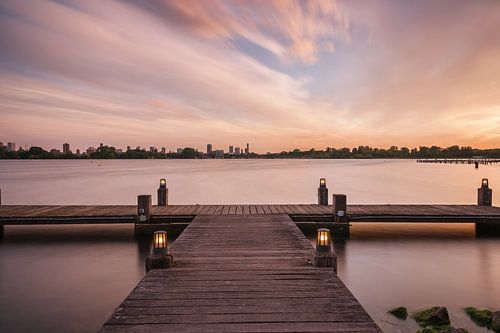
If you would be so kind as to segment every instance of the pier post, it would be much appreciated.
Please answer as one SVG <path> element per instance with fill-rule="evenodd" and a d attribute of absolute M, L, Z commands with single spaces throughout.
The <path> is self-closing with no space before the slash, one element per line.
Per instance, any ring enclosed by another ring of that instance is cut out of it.
<path fill-rule="evenodd" d="M 326 179 L 324 178 L 320 178 L 320 185 L 318 189 L 318 205 L 328 205 L 328 189 L 326 186 Z"/>
<path fill-rule="evenodd" d="M 158 206 L 164 206 L 168 205 L 168 189 L 166 186 L 166 180 L 167 179 L 164 178 L 160 179 L 160 185 L 157 191 L 157 202 Z"/>
<path fill-rule="evenodd" d="M 330 230 L 325 228 L 317 229 L 316 247 L 313 258 L 312 263 L 314 267 L 323 268 L 333 268 L 334 272 L 337 273 L 337 258 L 333 249 L 332 239 Z"/>
<path fill-rule="evenodd" d="M 141 222 L 146 222 L 150 220 L 151 213 L 152 207 L 152 202 L 151 195 L 138 195 L 138 220 Z"/>
<path fill-rule="evenodd" d="M 152 269 L 164 269 L 172 267 L 174 264 L 174 260 L 173 255 L 169 254 L 168 245 L 167 233 L 164 231 L 155 231 L 153 238 L 153 247 L 152 254 L 147 257 L 145 264 L 146 272 L 148 272 Z"/>
<path fill-rule="evenodd" d="M 477 204 L 483 206 L 492 206 L 492 189 L 490 189 L 488 183 L 488 179 L 483 177 L 482 181 L 481 186 L 478 190 L 478 197 Z"/>
<path fill-rule="evenodd" d="M 336 235 L 340 236 L 349 237 L 350 231 L 350 225 L 348 221 L 347 210 L 347 199 L 346 195 L 342 194 L 333 194 L 332 198 L 333 212 L 333 218 L 334 222 L 332 225 L 333 230 Z"/>
<path fill-rule="evenodd" d="M 4 239 L 3 238 L 4 232 L 4 225 L 2 224 L 0 224 L 0 240 Z M 0 207 L 1 205 L 1 188 L 0 190 Z"/>

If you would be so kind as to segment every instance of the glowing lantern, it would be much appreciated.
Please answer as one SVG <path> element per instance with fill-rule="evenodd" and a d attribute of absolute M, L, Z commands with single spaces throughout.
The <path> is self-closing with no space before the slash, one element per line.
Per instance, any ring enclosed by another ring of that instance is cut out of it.
<path fill-rule="evenodd" d="M 153 254 L 166 254 L 168 253 L 167 242 L 167 233 L 164 231 L 156 231 L 155 233 L 154 231 L 153 244 Z"/>
<path fill-rule="evenodd" d="M 321 253 L 325 253 L 332 252 L 332 245 L 330 229 L 322 228 L 317 230 L 316 251 Z"/>
<path fill-rule="evenodd" d="M 320 178 L 320 187 L 325 187 L 326 185 L 326 179 L 324 178 Z"/>

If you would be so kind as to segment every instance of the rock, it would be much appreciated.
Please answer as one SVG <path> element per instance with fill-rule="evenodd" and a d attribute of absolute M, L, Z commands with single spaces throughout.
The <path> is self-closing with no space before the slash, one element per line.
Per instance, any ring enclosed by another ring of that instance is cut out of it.
<path fill-rule="evenodd" d="M 454 328 L 452 327 L 443 331 L 440 332 L 442 333 L 469 333 L 466 329 L 460 328 Z"/>
<path fill-rule="evenodd" d="M 500 332 L 500 311 L 497 311 L 492 313 L 492 316 L 490 324 L 490 329 L 491 329 L 495 332 Z"/>
<path fill-rule="evenodd" d="M 444 325 L 440 326 L 428 326 L 416 332 L 419 333 L 469 333 L 468 331 L 462 328 L 455 328 L 448 325 Z"/>
<path fill-rule="evenodd" d="M 489 327 L 492 317 L 492 312 L 486 309 L 482 310 L 472 307 L 466 307 L 465 311 L 472 321 L 479 326 L 485 327 Z"/>
<path fill-rule="evenodd" d="M 419 325 L 423 327 L 430 326 L 436 326 L 449 325 L 450 323 L 448 312 L 446 307 L 436 306 L 431 308 L 420 311 L 413 314 L 412 317 Z"/>
<path fill-rule="evenodd" d="M 408 316 L 408 312 L 406 307 L 398 307 L 388 311 L 388 313 L 392 314 L 394 316 L 399 319 L 406 320 Z"/>

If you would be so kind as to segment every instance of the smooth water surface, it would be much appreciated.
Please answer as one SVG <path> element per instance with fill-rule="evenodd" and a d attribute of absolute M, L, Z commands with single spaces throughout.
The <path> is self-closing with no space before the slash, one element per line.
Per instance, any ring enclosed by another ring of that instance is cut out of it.
<path fill-rule="evenodd" d="M 44 161 L 0 161 L 0 183 L 3 204 L 134 204 L 137 194 L 154 194 L 160 177 L 167 177 L 171 204 L 220 203 L 315 203 L 319 177 L 326 177 L 331 193 L 346 193 L 350 203 L 475 203 L 477 190 L 482 177 L 490 178 L 490 185 L 494 190 L 494 204 L 499 205 L 496 189 L 500 189 L 500 166 L 482 166 L 477 170 L 468 165 L 432 165 L 400 160 L 176 160 Z M 98 226 L 6 226 L 4 239 L 0 244 L 0 330 L 7 332 L 95 332 L 144 275 L 144 261 L 150 249 L 149 239 L 135 239 L 130 225 Z M 500 309 L 500 238 L 476 238 L 473 224 L 366 224 L 354 224 L 350 240 L 336 242 L 340 277 L 385 332 L 414 332 L 418 328 L 412 320 L 400 321 L 385 314 L 390 307 L 405 305 L 411 310 L 434 305 L 444 305 L 449 308 L 453 325 L 467 328 L 472 332 L 487 332 L 472 324 L 462 311 L 465 306 L 487 307 L 496 310 Z"/>

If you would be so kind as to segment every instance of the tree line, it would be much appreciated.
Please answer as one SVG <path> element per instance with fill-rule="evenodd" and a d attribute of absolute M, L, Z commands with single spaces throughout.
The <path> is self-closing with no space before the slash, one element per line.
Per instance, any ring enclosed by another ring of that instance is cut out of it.
<path fill-rule="evenodd" d="M 412 148 L 392 146 L 388 149 L 365 146 L 360 146 L 353 148 L 332 148 L 328 147 L 323 150 L 317 150 L 313 149 L 302 151 L 298 149 L 276 153 L 259 154 L 253 153 L 244 155 L 224 154 L 224 158 L 260 158 L 264 159 L 283 158 L 326 159 L 371 159 L 384 158 L 388 159 L 393 158 L 407 159 L 426 158 L 470 158 L 480 156 L 486 158 L 500 158 L 500 148 L 490 149 L 479 149 L 468 146 L 461 147 L 455 145 L 446 148 L 442 148 L 437 146 Z M 155 151 L 149 151 L 138 149 L 131 149 L 123 152 L 118 150 L 114 147 L 106 146 L 102 146 L 97 148 L 93 153 L 78 155 L 71 153 L 66 154 L 49 152 L 40 147 L 32 147 L 27 150 L 20 148 L 19 150 L 7 152 L 4 147 L 0 147 L 0 159 L 188 159 L 207 158 L 206 154 L 200 152 L 193 148 L 187 147 L 180 152 L 173 152 L 163 153 Z"/>

